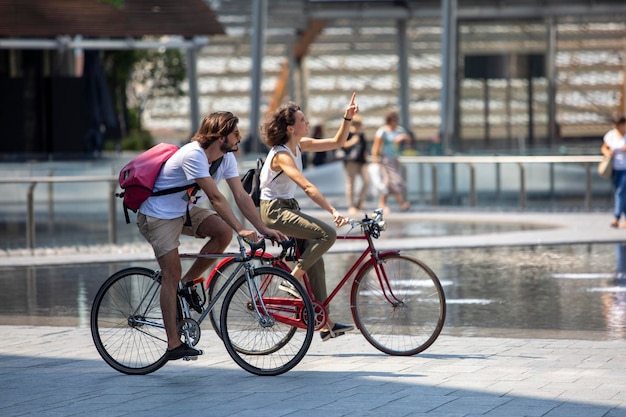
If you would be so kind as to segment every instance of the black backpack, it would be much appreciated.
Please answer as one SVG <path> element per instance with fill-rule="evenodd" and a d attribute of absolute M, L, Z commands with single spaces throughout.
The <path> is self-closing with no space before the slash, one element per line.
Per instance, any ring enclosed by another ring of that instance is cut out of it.
<path fill-rule="evenodd" d="M 242 176 L 241 181 L 244 189 L 251 197 L 256 207 L 259 207 L 260 203 L 260 175 L 264 162 L 264 160 L 258 157 L 257 162 L 257 167 L 250 169 Z M 282 171 L 273 179 L 275 179 L 284 171 Z"/>

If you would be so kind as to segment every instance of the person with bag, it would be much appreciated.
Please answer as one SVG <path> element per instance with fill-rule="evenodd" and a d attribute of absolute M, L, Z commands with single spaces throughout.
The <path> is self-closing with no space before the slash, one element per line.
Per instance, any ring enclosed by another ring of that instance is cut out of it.
<path fill-rule="evenodd" d="M 312 201 L 331 214 L 336 228 L 347 224 L 348 218 L 338 211 L 303 174 L 302 157 L 303 152 L 317 152 L 334 150 L 344 145 L 349 133 L 349 128 L 354 116 L 358 111 L 355 92 L 344 113 L 342 123 L 334 137 L 322 139 L 309 138 L 309 123 L 300 108 L 293 102 L 278 108 L 263 125 L 262 129 L 265 143 L 271 147 L 261 171 L 260 184 L 261 188 L 260 205 L 261 217 L 265 224 L 297 239 L 301 245 L 301 254 L 292 273 L 300 281 L 307 272 L 315 299 L 326 300 L 325 268 L 322 257 L 335 242 L 337 235 L 335 228 L 320 220 L 301 211 L 298 202 L 294 197 L 297 187 L 301 188 Z M 323 341 L 343 335 L 347 331 L 353 330 L 355 326 L 336 323 L 329 317 L 326 328 L 320 330 L 320 335 Z"/>
<path fill-rule="evenodd" d="M 152 247 L 162 272 L 162 286 L 160 296 L 161 311 L 168 340 L 167 359 L 171 360 L 200 355 L 201 351 L 181 342 L 176 321 L 176 306 L 179 283 L 190 282 L 199 277 L 215 259 L 197 258 L 183 277 L 178 250 L 181 234 L 208 240 L 199 252 L 212 253 L 223 252 L 231 242 L 233 230 L 241 237 L 254 241 L 258 240 L 257 232 L 244 227 L 233 212 L 227 199 L 218 189 L 217 184 L 223 177 L 228 184 L 236 203 L 243 215 L 262 234 L 280 241 L 288 239 L 283 233 L 269 228 L 263 223 L 251 198 L 241 184 L 236 158 L 233 153 L 237 150 L 241 138 L 238 128 L 238 118 L 230 112 L 223 111 L 207 114 L 195 135 L 165 162 L 154 184 L 155 191 L 190 185 L 197 185 L 195 192 L 185 190 L 164 195 L 151 195 L 140 205 L 137 216 L 137 224 L 141 233 Z M 205 194 L 215 210 L 195 206 L 201 196 L 198 191 Z M 211 175 L 211 165 L 219 162 L 219 167 Z M 195 292 L 190 292 L 190 297 L 199 297 Z"/>
<path fill-rule="evenodd" d="M 343 160 L 346 179 L 345 191 L 350 215 L 356 215 L 359 210 L 365 210 L 364 205 L 370 185 L 370 177 L 368 172 L 367 153 L 367 141 L 362 126 L 362 121 L 360 115 L 355 115 L 352 121 L 348 138 L 344 146 L 336 151 L 336 157 Z M 361 180 L 361 189 L 357 192 L 358 200 L 354 201 L 356 178 L 360 176 Z"/>
<path fill-rule="evenodd" d="M 398 124 L 399 120 L 398 114 L 392 111 L 387 114 L 385 120 L 385 124 L 377 130 L 372 147 L 372 165 L 378 165 L 375 171 L 379 177 L 375 182 L 382 183 L 383 186 L 379 185 L 379 207 L 383 208 L 386 213 L 390 211 L 387 205 L 388 196 L 390 193 L 394 195 L 402 211 L 407 211 L 410 207 L 410 203 L 404 199 L 404 193 L 406 189 L 406 185 L 400 171 L 400 163 L 398 159 L 400 144 L 411 142 L 411 137 L 403 127 Z"/>
<path fill-rule="evenodd" d="M 614 200 L 614 218 L 610 225 L 612 227 L 626 228 L 626 141 L 625 137 L 626 133 L 626 116 L 616 113 L 613 117 L 613 128 L 604 135 L 601 150 L 602 156 L 612 158 L 612 172 L 610 177 L 615 189 Z M 624 220 L 620 223 L 621 216 L 624 216 Z"/>

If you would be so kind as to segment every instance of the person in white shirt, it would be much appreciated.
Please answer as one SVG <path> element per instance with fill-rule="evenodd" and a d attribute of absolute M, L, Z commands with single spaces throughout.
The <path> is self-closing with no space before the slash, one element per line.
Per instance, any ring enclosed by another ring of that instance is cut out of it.
<path fill-rule="evenodd" d="M 626 117 L 620 113 L 613 116 L 613 128 L 604 135 L 603 142 L 601 149 L 602 156 L 611 156 L 613 167 L 611 179 L 615 189 L 614 206 L 614 218 L 610 225 L 612 227 L 626 228 L 626 141 L 625 137 L 626 131 Z M 621 216 L 624 216 L 624 220 L 620 223 Z"/>
<path fill-rule="evenodd" d="M 137 223 L 140 231 L 152 247 L 162 272 L 162 285 L 160 299 L 163 319 L 168 340 L 167 357 L 171 360 L 200 355 L 201 351 L 181 342 L 176 323 L 176 297 L 179 282 L 188 282 L 197 278 L 211 265 L 214 259 L 198 258 L 182 278 L 182 268 L 178 251 L 180 234 L 208 240 L 201 249 L 200 253 L 222 253 L 231 242 L 233 229 L 242 238 L 258 241 L 257 231 L 245 229 L 233 212 L 226 198 L 218 189 L 217 184 L 221 179 L 225 179 L 241 212 L 261 234 L 282 241 L 288 239 L 283 233 L 269 228 L 263 223 L 251 198 L 242 187 L 235 156 L 241 137 L 238 128 L 238 118 L 230 112 L 215 112 L 206 116 L 191 141 L 180 148 L 164 165 L 155 183 L 154 191 L 194 184 L 208 197 L 215 211 L 194 205 L 203 195 L 193 195 L 186 191 L 165 195 L 149 197 L 138 209 Z M 217 169 L 211 176 L 210 168 L 213 163 L 220 163 Z"/>
<path fill-rule="evenodd" d="M 271 147 L 260 174 L 260 207 L 261 217 L 265 224 L 298 239 L 301 253 L 292 274 L 300 280 L 307 273 L 314 298 L 322 302 L 327 298 L 324 262 L 322 256 L 334 243 L 337 236 L 335 228 L 320 220 L 301 211 L 298 203 L 294 196 L 299 186 L 312 201 L 332 215 L 335 226 L 340 227 L 348 223 L 348 218 L 334 208 L 314 184 L 309 181 L 302 172 L 302 153 L 327 151 L 339 148 L 345 144 L 353 116 L 359 111 L 355 100 L 356 94 L 354 94 L 344 114 L 341 125 L 333 138 L 315 139 L 309 136 L 309 123 L 301 109 L 294 102 L 278 108 L 262 128 L 265 143 Z M 320 330 L 320 335 L 323 341 L 342 335 L 346 332 L 354 329 L 354 325 L 347 325 L 336 323 L 328 317 L 326 327 Z"/>

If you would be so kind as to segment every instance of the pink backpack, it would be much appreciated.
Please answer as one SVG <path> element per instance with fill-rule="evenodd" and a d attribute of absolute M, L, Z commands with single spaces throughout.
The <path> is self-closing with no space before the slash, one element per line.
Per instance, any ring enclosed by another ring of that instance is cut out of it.
<path fill-rule="evenodd" d="M 183 191 L 196 186 L 196 183 L 153 192 L 154 183 L 164 164 L 179 148 L 178 146 L 165 143 L 160 143 L 135 157 L 122 168 L 119 175 L 119 184 L 123 191 L 115 195 L 122 198 L 126 222 L 130 223 L 128 211 L 129 209 L 136 212 L 144 201 L 150 196 L 165 195 Z"/>
<path fill-rule="evenodd" d="M 199 189 L 198 185 L 194 183 L 153 192 L 154 184 L 164 164 L 175 152 L 179 150 L 178 146 L 172 144 L 160 143 L 135 157 L 122 168 L 119 175 L 119 184 L 123 191 L 120 193 L 115 193 L 117 197 L 123 198 L 123 204 L 126 222 L 128 225 L 130 221 L 128 210 L 136 212 L 144 201 L 151 196 L 161 196 L 175 193 L 193 188 L 191 195 L 194 195 Z M 213 176 L 223 160 L 222 156 L 211 164 L 209 170 L 210 175 Z M 189 207 L 188 207 L 186 224 L 190 224 Z"/>

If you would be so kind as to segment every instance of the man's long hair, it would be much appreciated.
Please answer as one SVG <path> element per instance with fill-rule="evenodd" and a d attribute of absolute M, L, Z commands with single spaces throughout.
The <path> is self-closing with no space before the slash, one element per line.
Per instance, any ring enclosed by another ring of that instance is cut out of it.
<path fill-rule="evenodd" d="M 233 113 L 225 111 L 221 111 L 211 113 L 205 116 L 198 130 L 190 140 L 199 142 L 202 148 L 205 149 L 212 143 L 222 137 L 225 137 L 232 133 L 235 128 L 238 124 L 239 120 Z"/>

